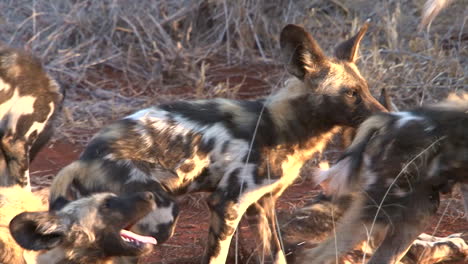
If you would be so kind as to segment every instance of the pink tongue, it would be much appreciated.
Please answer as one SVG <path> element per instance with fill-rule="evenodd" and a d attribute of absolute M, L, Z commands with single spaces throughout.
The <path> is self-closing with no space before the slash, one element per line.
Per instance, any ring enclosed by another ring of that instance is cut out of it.
<path fill-rule="evenodd" d="M 143 243 L 147 243 L 156 245 L 157 243 L 156 239 L 152 237 L 148 236 L 144 236 L 136 234 L 130 231 L 124 229 L 120 231 L 120 235 L 128 239 L 132 239 Z"/>

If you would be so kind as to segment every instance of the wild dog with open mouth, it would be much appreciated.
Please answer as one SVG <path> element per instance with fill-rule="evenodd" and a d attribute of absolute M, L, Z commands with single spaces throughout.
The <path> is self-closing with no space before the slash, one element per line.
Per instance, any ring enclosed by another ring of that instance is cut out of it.
<path fill-rule="evenodd" d="M 16 186 L 7 188 L 0 188 L 0 263 L 5 264 L 35 263 L 42 264 L 71 263 L 81 264 L 114 263 L 115 257 L 124 256 L 141 256 L 150 252 L 156 242 L 155 238 L 138 235 L 126 230 L 142 218 L 155 209 L 153 194 L 149 192 L 143 193 L 137 193 L 127 196 L 119 196 L 109 193 L 100 193 L 70 202 L 61 199 L 53 206 L 54 210 L 48 212 L 46 206 L 39 204 L 38 199 L 31 193 Z M 29 212 L 21 212 L 25 210 Z"/>
<path fill-rule="evenodd" d="M 52 133 L 52 122 L 62 102 L 63 97 L 58 85 L 43 69 L 39 60 L 30 55 L 4 46 L 0 43 L 0 170 L 0 186 L 12 186 L 17 184 L 30 190 L 29 169 L 29 163 L 35 156 L 40 149 L 49 139 Z"/>
<path fill-rule="evenodd" d="M 316 248 L 305 253 L 303 257 L 304 263 L 333 263 L 336 257 L 348 251 L 357 243 L 366 239 L 366 237 L 383 236 L 383 241 L 368 263 L 378 264 L 397 263 L 417 236 L 421 233 L 438 208 L 439 200 L 439 192 L 451 191 L 453 185 L 457 183 L 468 184 L 468 93 L 459 96 L 453 96 L 445 102 L 404 112 L 376 114 L 361 125 L 353 142 L 339 162 L 323 175 L 321 179 L 327 179 L 329 191 L 337 196 L 350 195 L 353 200 L 337 227 L 336 236 L 329 239 Z M 465 187 L 464 196 L 468 196 Z"/>
<path fill-rule="evenodd" d="M 106 127 L 93 138 L 79 159 L 62 170 L 54 180 L 51 190 L 50 202 L 62 196 L 73 200 L 82 192 L 110 191 L 117 193 L 127 193 L 137 191 L 152 191 L 155 195 L 159 209 L 135 225 L 135 230 L 155 237 L 161 242 L 170 237 L 178 215 L 178 207 L 170 196 L 199 191 L 212 192 L 207 202 L 212 214 L 204 263 L 224 263 L 227 256 L 230 242 L 240 220 L 247 209 L 259 216 L 260 223 L 273 225 L 272 218 L 263 216 L 274 213 L 266 205 L 274 206 L 276 200 L 297 177 L 303 164 L 315 154 L 320 153 L 340 126 L 357 126 L 373 112 L 386 111 L 370 93 L 367 83 L 360 74 L 355 64 L 359 45 L 367 28 L 367 24 L 354 36 L 337 47 L 334 58 L 325 56 L 313 37 L 301 27 L 288 24 L 282 31 L 280 38 L 281 50 L 286 67 L 296 78 L 288 81 L 286 86 L 270 98 L 250 101 L 220 99 L 176 102 L 164 104 L 139 111 Z M 284 262 L 284 256 L 274 228 L 270 228 L 273 258 L 277 262 Z M 75 190 L 69 187 L 72 183 L 80 187 Z"/>

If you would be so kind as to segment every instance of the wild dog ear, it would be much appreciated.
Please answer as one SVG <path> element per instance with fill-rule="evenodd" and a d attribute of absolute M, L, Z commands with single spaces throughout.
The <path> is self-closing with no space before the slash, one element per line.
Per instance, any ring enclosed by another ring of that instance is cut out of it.
<path fill-rule="evenodd" d="M 60 222 L 59 217 L 53 214 L 49 214 L 48 212 L 23 212 L 13 218 L 10 222 L 9 227 L 11 235 L 20 246 L 28 250 L 47 250 L 59 246 L 65 236 L 65 226 Z"/>
<path fill-rule="evenodd" d="M 338 45 L 335 49 L 335 57 L 341 60 L 343 60 L 348 61 L 353 63 L 357 60 L 359 47 L 360 43 L 364 36 L 368 28 L 370 20 L 367 20 L 356 35 Z"/>
<path fill-rule="evenodd" d="M 325 63 L 327 59 L 320 47 L 313 37 L 302 27 L 290 24 L 283 28 L 280 37 L 280 43 L 283 61 L 287 68 L 288 72 L 302 80 L 306 74 L 315 74 L 319 72 Z"/>

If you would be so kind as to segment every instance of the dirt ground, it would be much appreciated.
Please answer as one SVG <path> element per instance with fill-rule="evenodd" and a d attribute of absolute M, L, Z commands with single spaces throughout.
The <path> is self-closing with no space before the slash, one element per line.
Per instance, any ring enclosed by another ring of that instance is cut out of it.
<path fill-rule="evenodd" d="M 209 213 L 205 205 L 202 194 L 181 198 L 180 202 L 181 208 L 181 215 L 174 236 L 164 244 L 159 245 L 151 256 L 146 259 L 146 263 L 160 264 L 165 263 L 199 263 L 207 237 Z M 83 147 L 63 141 L 58 141 L 50 144 L 42 150 L 32 164 L 31 169 L 31 180 L 35 191 L 45 192 L 55 174 L 63 167 L 78 157 Z M 433 219 L 433 224 L 425 231 L 429 234 L 434 234 L 438 236 L 444 236 L 468 229 L 468 222 L 462 216 L 461 205 L 458 198 L 451 201 L 445 215 L 441 218 L 449 199 L 445 199 L 441 205 L 437 216 Z M 310 181 L 302 180 L 289 188 L 281 198 L 278 205 L 278 210 L 292 210 L 296 207 L 300 207 L 320 191 Z M 240 227 L 241 231 L 237 238 L 239 263 L 246 263 L 255 250 L 255 237 L 244 219 Z M 231 246 L 230 257 L 228 263 L 235 263 L 235 240 Z"/>

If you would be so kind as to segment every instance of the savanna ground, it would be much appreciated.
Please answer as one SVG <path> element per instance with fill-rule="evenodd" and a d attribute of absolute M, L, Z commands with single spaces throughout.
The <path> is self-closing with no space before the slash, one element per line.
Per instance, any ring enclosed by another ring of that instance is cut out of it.
<path fill-rule="evenodd" d="M 57 171 L 76 157 L 92 135 L 102 126 L 135 110 L 160 102 L 178 99 L 223 97 L 232 98 L 254 98 L 264 96 L 278 88 L 287 76 L 280 63 L 278 39 L 281 28 L 288 23 L 302 24 L 309 30 L 329 55 L 338 42 L 354 33 L 367 18 L 372 18 L 371 27 L 361 46 L 360 69 L 376 95 L 383 87 L 388 89 L 395 103 L 402 109 L 442 99 L 451 91 L 468 90 L 468 4 L 466 0 L 456 1 L 437 17 L 429 29 L 417 31 L 424 0 L 401 1 L 395 0 L 299 0 L 295 1 L 269 0 L 250 1 L 246 0 L 170 0 L 150 1 L 104 0 L 100 1 L 84 0 L 49 1 L 45 0 L 0 0 L 0 40 L 13 46 L 26 48 L 42 59 L 46 68 L 67 92 L 63 113 L 56 123 L 57 130 L 52 142 L 39 154 L 31 169 L 33 187 L 44 192 Z M 148 263 L 194 263 L 202 253 L 206 239 L 208 224 L 208 214 L 201 195 L 181 197 L 182 212 L 175 236 L 165 244 L 158 247 L 153 256 L 148 259 Z M 432 226 L 426 231 L 430 234 L 442 235 L 468 230 L 468 223 L 464 220 L 460 201 L 455 194 L 455 198 L 446 197 Z M 287 191 L 279 203 L 278 210 L 290 210 L 301 206 L 319 191 L 307 178 L 317 162 L 312 161 L 303 172 L 304 177 Z M 237 239 L 239 247 L 230 254 L 245 263 L 254 249 L 252 234 L 244 223 Z M 336 150 L 330 149 L 326 157 L 333 157 Z"/>

